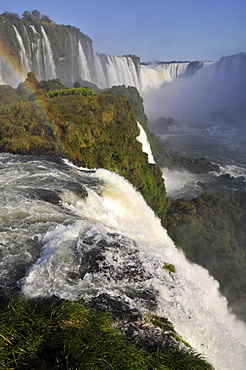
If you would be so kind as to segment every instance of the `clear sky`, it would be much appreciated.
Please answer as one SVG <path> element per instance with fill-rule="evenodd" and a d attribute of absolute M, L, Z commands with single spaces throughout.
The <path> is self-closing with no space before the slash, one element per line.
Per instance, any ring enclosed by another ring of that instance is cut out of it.
<path fill-rule="evenodd" d="M 49 16 L 55 23 L 75 26 L 92 39 L 97 52 L 112 55 L 119 55 L 134 54 L 140 57 L 143 62 L 151 61 L 218 60 L 220 57 L 246 51 L 246 0 L 118 0 L 0 0 L 0 13 L 7 11 L 17 13 L 21 16 L 25 10 L 38 10 L 43 14 Z"/>

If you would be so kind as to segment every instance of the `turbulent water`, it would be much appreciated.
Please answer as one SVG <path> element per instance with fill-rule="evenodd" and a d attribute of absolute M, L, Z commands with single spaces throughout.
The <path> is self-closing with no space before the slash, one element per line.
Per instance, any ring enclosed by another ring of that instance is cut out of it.
<path fill-rule="evenodd" d="M 1 288 L 8 295 L 17 290 L 29 297 L 45 297 L 53 295 L 71 300 L 82 298 L 89 299 L 104 292 L 143 311 L 148 310 L 167 317 L 171 320 L 179 334 L 199 352 L 205 354 L 214 365 L 216 370 L 244 370 L 246 361 L 246 349 L 245 345 L 246 331 L 244 324 L 238 321 L 228 312 L 226 300 L 219 295 L 217 282 L 201 267 L 188 263 L 182 253 L 177 250 L 160 223 L 143 199 L 126 180 L 115 174 L 103 169 L 93 170 L 82 169 L 65 162 L 57 163 L 38 157 L 0 154 L 1 225 L 0 247 L 1 253 Z M 171 263 L 176 267 L 177 273 L 170 273 L 163 268 L 164 263 Z"/>
<path fill-rule="evenodd" d="M 106 293 L 143 311 L 148 310 L 167 317 L 171 320 L 179 334 L 199 352 L 204 354 L 217 370 L 244 370 L 246 365 L 246 328 L 228 311 L 226 300 L 218 294 L 218 283 L 201 267 L 188 263 L 182 253 L 177 250 L 160 223 L 141 197 L 126 180 L 104 169 L 96 170 L 81 169 L 64 162 L 55 162 L 39 157 L 0 154 L 0 220 L 0 279 L 1 291 L 9 297 L 18 291 L 29 297 L 45 297 L 54 295 L 71 300 L 76 300 L 82 297 L 88 300 L 102 293 Z M 245 101 L 246 95 L 245 84 L 246 54 L 223 58 L 217 63 L 171 63 L 143 64 L 134 56 L 117 57 L 97 54 L 90 39 L 66 29 L 64 41 L 68 47 L 67 55 L 54 55 L 48 35 L 44 28 L 36 29 L 34 25 L 25 26 L 21 24 L 13 28 L 16 38 L 20 63 L 24 73 L 32 69 L 39 80 L 58 78 L 66 84 L 71 85 L 75 82 L 88 81 L 96 84 L 101 88 L 124 84 L 136 87 L 143 96 L 148 119 L 173 116 L 180 125 L 172 128 L 163 138 L 166 147 L 185 155 L 195 157 L 204 156 L 221 165 L 220 172 L 246 178 L 245 125 L 246 120 Z M 187 172 L 163 170 L 168 192 L 178 196 L 184 192 L 184 183 L 190 190 L 198 181 L 207 182 L 208 178 L 192 176 Z M 6 58 L 0 57 L 0 83 L 17 87 L 24 77 L 15 74 Z M 150 162 L 155 162 L 143 130 L 138 138 Z M 176 267 L 177 273 L 170 273 L 163 268 L 164 263 L 171 263 Z M 61 68 L 64 62 L 68 69 Z"/>

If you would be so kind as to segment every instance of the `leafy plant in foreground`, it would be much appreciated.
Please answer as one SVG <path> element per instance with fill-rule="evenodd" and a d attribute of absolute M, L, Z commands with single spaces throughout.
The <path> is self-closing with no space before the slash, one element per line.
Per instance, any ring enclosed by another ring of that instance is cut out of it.
<path fill-rule="evenodd" d="M 42 300 L 26 300 L 18 299 L 1 308 L 0 331 L 0 368 L 5 369 L 17 369 L 21 370 L 35 368 L 36 364 L 44 369 L 76 369 L 90 370 L 94 369 L 113 370 L 149 370 L 153 369 L 168 370 L 212 370 L 212 366 L 199 355 L 191 350 L 169 349 L 161 352 L 149 353 L 145 349 L 140 349 L 126 338 L 120 331 L 114 328 L 109 314 L 89 310 L 79 302 L 71 302 L 54 299 Z M 163 326 L 168 324 L 163 322 L 158 319 Z"/>

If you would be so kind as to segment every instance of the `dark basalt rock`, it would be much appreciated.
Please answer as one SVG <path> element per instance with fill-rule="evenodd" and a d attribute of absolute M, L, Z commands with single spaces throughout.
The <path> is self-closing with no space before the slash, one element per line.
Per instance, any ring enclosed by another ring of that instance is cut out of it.
<path fill-rule="evenodd" d="M 54 191 L 46 189 L 35 189 L 34 194 L 34 196 L 47 202 L 54 204 L 61 204 L 61 199 L 58 193 Z"/>
<path fill-rule="evenodd" d="M 32 193 L 33 196 L 43 200 L 50 203 L 58 205 L 61 205 L 61 198 L 62 190 L 52 190 L 41 188 L 39 189 L 34 189 Z M 83 199 L 87 197 L 88 195 L 86 188 L 81 184 L 76 182 L 66 182 L 64 185 L 63 190 L 68 190 L 72 192 L 79 197 Z"/>
<path fill-rule="evenodd" d="M 171 332 L 160 329 L 162 328 L 157 327 L 150 323 L 145 323 L 142 313 L 135 308 L 130 307 L 129 305 L 121 302 L 115 298 L 110 297 L 108 294 L 102 294 L 97 297 L 92 298 L 90 302 L 86 304 L 90 309 L 94 309 L 109 312 L 112 316 L 115 326 L 121 330 L 129 340 L 133 341 L 138 347 L 146 349 L 151 352 L 157 350 L 161 350 L 172 347 L 180 347 L 182 344 L 174 339 L 170 336 Z"/>
<path fill-rule="evenodd" d="M 74 194 L 83 199 L 87 197 L 88 195 L 88 193 L 86 189 L 82 184 L 75 182 L 67 182 L 65 188 L 68 190 L 72 191 Z"/>
<path fill-rule="evenodd" d="M 68 275 L 68 279 L 83 279 L 86 273 L 99 273 L 106 278 L 115 281 L 129 281 L 140 282 L 150 278 L 149 273 L 146 272 L 139 257 L 139 250 L 137 245 L 135 242 L 120 235 L 111 233 L 108 233 L 106 238 L 97 237 L 97 235 L 83 238 L 76 247 L 75 254 L 75 264 L 80 266 L 76 272 L 71 271 Z M 112 264 L 106 259 L 105 254 L 108 250 L 112 255 Z M 149 300 L 148 296 L 145 300 Z"/>
<path fill-rule="evenodd" d="M 161 117 L 159 118 L 151 124 L 150 125 L 150 129 L 156 134 L 165 134 L 169 133 L 169 131 L 175 127 L 179 127 L 181 125 L 172 117 L 167 118 L 165 117 Z"/>
<path fill-rule="evenodd" d="M 221 185 L 223 185 L 227 187 L 237 187 L 239 188 L 246 185 L 246 181 L 244 176 L 236 177 L 232 176 L 229 174 L 223 174 L 218 177 L 217 182 Z"/>
<path fill-rule="evenodd" d="M 133 299 L 136 298 L 140 300 L 142 305 L 146 307 L 149 310 L 154 310 L 157 308 L 157 304 L 156 297 L 158 294 L 158 292 L 156 291 L 152 291 L 148 289 L 141 289 L 137 290 L 137 289 L 128 288 L 125 292 L 128 297 Z"/>
<path fill-rule="evenodd" d="M 207 185 L 200 181 L 198 181 L 196 182 L 196 186 L 197 186 L 202 189 L 205 190 L 207 187 Z"/>
<path fill-rule="evenodd" d="M 116 299 L 111 297 L 108 294 L 104 293 L 92 298 L 88 305 L 89 308 L 98 309 L 111 313 L 113 318 L 131 322 L 142 318 L 142 314 L 135 308 L 131 308 L 128 304 L 123 303 Z"/>

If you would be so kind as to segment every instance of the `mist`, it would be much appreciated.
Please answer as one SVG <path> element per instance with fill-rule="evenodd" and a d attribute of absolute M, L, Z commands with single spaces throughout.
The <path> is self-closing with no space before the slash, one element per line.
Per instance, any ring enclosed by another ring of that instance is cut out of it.
<path fill-rule="evenodd" d="M 179 77 L 170 82 L 165 83 L 158 89 L 150 88 L 142 92 L 146 111 L 149 120 L 153 121 L 160 117 L 172 117 L 182 125 L 194 126 L 209 125 L 219 121 L 228 124 L 232 124 L 242 128 L 246 126 L 246 110 L 245 106 L 246 96 L 246 54 L 243 53 L 235 55 L 221 58 L 218 62 L 213 63 L 202 68 L 197 71 L 190 77 Z"/>
<path fill-rule="evenodd" d="M 165 183 L 167 194 L 170 199 L 173 200 L 180 198 L 186 200 L 190 200 L 196 196 L 201 195 L 204 191 L 203 183 L 212 182 L 212 176 L 208 174 L 194 174 L 184 169 L 180 169 L 172 170 L 168 168 L 162 168 L 162 172 Z"/>

